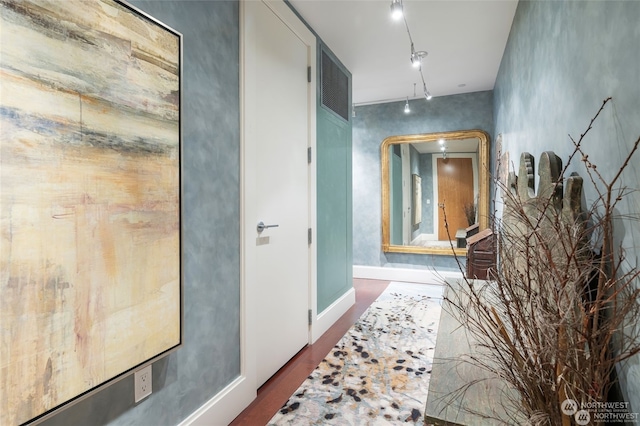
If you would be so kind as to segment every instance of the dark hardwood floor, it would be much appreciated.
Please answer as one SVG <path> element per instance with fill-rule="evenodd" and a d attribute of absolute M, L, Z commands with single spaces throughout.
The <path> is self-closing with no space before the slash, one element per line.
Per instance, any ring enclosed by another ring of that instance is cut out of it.
<path fill-rule="evenodd" d="M 371 304 L 388 286 L 389 281 L 354 279 L 354 288 L 356 292 L 356 303 L 325 333 L 312 345 L 306 346 L 260 388 L 257 397 L 230 425 L 235 426 L 264 426 L 271 419 L 328 353 Z"/>

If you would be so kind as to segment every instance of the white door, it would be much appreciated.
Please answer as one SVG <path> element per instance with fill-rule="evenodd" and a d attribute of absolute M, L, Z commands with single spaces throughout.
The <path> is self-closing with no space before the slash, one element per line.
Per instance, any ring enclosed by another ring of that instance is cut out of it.
<path fill-rule="evenodd" d="M 256 347 L 257 353 L 256 382 L 259 387 L 302 348 L 309 342 L 308 310 L 310 303 L 310 251 L 308 242 L 309 214 L 309 166 L 307 160 L 310 133 L 309 122 L 309 105 L 312 96 L 307 78 L 307 69 L 310 58 L 309 46 L 262 1 L 245 2 L 254 36 L 245 52 L 245 58 L 251 57 L 245 78 L 252 81 L 244 89 L 253 91 L 250 96 L 252 111 L 245 115 L 246 148 L 252 151 L 247 157 L 253 162 L 244 166 L 255 168 L 244 172 L 255 192 L 246 194 L 245 225 L 247 252 L 255 262 L 247 278 L 254 281 L 249 287 L 253 291 Z M 255 227 L 262 221 L 267 228 L 259 233 Z"/>

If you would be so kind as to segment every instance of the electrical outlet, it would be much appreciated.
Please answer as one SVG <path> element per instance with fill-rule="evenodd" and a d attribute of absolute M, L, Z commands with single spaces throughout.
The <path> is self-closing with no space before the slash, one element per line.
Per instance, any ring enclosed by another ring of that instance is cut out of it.
<path fill-rule="evenodd" d="M 136 403 L 140 401 L 148 396 L 152 393 L 152 365 L 148 365 L 134 373 L 134 394 Z"/>

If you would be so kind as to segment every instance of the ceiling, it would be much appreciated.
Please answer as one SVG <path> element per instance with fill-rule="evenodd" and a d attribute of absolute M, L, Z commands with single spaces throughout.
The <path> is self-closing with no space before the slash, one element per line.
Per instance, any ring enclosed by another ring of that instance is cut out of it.
<path fill-rule="evenodd" d="M 416 50 L 429 52 L 422 68 L 427 87 L 434 97 L 488 90 L 493 89 L 517 4 L 517 0 L 403 0 L 405 16 Z M 392 20 L 390 13 L 391 0 L 288 0 L 353 75 L 353 102 L 357 105 L 423 97 L 422 82 L 419 71 L 411 66 L 409 37 L 404 22 Z"/>
<path fill-rule="evenodd" d="M 448 140 L 443 140 L 448 153 L 474 153 L 478 151 L 479 145 L 479 138 L 466 138 L 468 139 Z M 428 142 L 418 142 L 410 144 L 421 154 L 441 152 L 441 144 L 437 141 L 430 141 Z"/>

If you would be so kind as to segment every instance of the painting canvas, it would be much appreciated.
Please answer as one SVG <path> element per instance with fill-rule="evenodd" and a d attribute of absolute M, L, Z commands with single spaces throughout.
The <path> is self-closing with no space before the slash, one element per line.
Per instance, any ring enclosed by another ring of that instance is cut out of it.
<path fill-rule="evenodd" d="M 112 0 L 1 0 L 0 5 L 0 153 L 1 275 L 0 286 L 0 425 L 23 424 L 40 418 L 181 345 L 180 132 L 181 35 L 124 3 Z"/>

